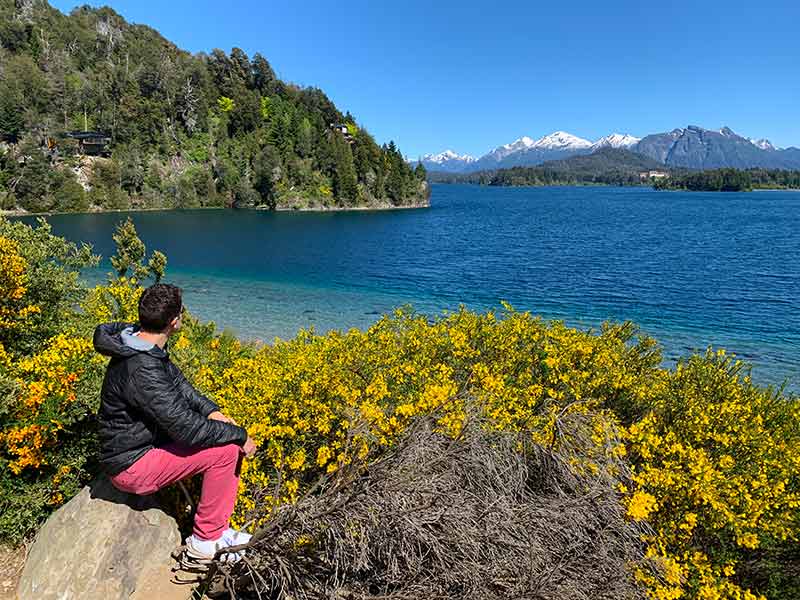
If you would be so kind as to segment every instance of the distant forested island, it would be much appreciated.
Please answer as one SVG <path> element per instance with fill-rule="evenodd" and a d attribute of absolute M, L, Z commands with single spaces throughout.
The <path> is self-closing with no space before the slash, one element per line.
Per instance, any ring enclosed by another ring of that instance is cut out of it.
<path fill-rule="evenodd" d="M 664 190 L 712 191 L 750 191 L 754 189 L 800 189 L 800 171 L 757 169 L 715 169 L 706 171 L 676 173 L 669 177 L 659 179 L 654 182 L 655 189 Z"/>
<path fill-rule="evenodd" d="M 298 87 L 277 78 L 268 61 L 258 53 L 251 58 L 239 49 L 194 55 L 180 49 L 147 26 L 130 24 L 110 8 L 81 7 L 66 16 L 43 1 L 0 0 L 0 209 L 35 212 L 208 207 L 315 208 L 397 207 L 427 205 L 429 194 L 424 167 L 411 168 L 393 142 L 380 146 L 349 112 L 343 114 L 320 89 Z"/>

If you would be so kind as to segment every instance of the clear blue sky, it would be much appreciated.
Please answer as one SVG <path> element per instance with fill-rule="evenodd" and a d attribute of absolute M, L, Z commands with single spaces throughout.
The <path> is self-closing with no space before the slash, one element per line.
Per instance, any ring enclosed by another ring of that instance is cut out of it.
<path fill-rule="evenodd" d="M 150 25 L 181 47 L 193 52 L 238 46 L 248 53 L 262 52 L 282 79 L 322 88 L 343 111 L 348 110 L 382 143 L 393 138 L 408 157 L 449 148 L 477 155 L 524 135 L 536 137 L 562 129 L 592 140 L 614 131 L 640 136 L 692 124 L 714 129 L 725 125 L 748 137 L 766 137 L 778 146 L 800 145 L 800 0 L 660 0 L 603 0 L 483 2 L 468 1 L 290 0 L 225 2 L 204 0 L 110 0 L 91 4 L 111 6 L 130 21 Z M 66 12 L 79 3 L 72 0 L 53 0 L 51 4 Z"/>

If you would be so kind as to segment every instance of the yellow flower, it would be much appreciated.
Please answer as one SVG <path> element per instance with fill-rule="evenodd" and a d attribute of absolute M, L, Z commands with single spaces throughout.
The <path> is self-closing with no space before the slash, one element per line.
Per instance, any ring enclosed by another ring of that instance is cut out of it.
<path fill-rule="evenodd" d="M 317 451 L 317 462 L 318 466 L 323 467 L 329 462 L 333 455 L 332 450 L 328 446 L 324 446 L 319 447 Z"/>
<path fill-rule="evenodd" d="M 756 549 L 759 545 L 759 540 L 757 536 L 753 533 L 745 533 L 737 537 L 737 543 L 740 545 L 750 549 Z"/>
<path fill-rule="evenodd" d="M 0 329 L 16 329 L 27 326 L 32 316 L 40 312 L 40 308 L 34 305 L 26 304 L 23 299 L 27 291 L 28 277 L 27 273 L 28 265 L 26 261 L 20 254 L 17 242 L 8 238 L 0 236 Z"/>
<path fill-rule="evenodd" d="M 627 515 L 636 521 L 646 520 L 651 513 L 657 508 L 657 502 L 655 497 L 648 493 L 640 491 L 636 491 L 628 502 Z"/>

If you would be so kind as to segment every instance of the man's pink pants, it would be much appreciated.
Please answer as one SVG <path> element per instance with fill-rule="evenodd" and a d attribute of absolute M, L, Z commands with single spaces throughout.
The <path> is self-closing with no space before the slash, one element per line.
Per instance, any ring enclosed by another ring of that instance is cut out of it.
<path fill-rule="evenodd" d="M 166 446 L 151 449 L 126 470 L 110 478 L 113 485 L 122 491 L 139 495 L 151 494 L 166 486 L 196 474 L 203 473 L 202 491 L 195 517 L 193 533 L 197 538 L 204 540 L 218 540 L 228 525 L 234 507 L 238 489 L 240 459 L 243 453 L 238 445 L 232 444 L 209 448 L 190 448 L 175 443 Z"/>

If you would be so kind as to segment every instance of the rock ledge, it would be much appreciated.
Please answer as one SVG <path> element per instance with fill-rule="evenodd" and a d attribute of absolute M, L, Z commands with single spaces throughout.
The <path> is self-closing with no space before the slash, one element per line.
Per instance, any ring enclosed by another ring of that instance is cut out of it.
<path fill-rule="evenodd" d="M 181 542 L 176 522 L 160 509 L 153 498 L 130 495 L 119 491 L 104 477 L 92 483 L 50 517 L 37 535 L 26 562 L 17 592 L 19 600 L 129 600 L 133 598 L 164 598 L 172 600 L 186 599 L 192 594 L 189 587 L 170 584 L 171 553 Z"/>

